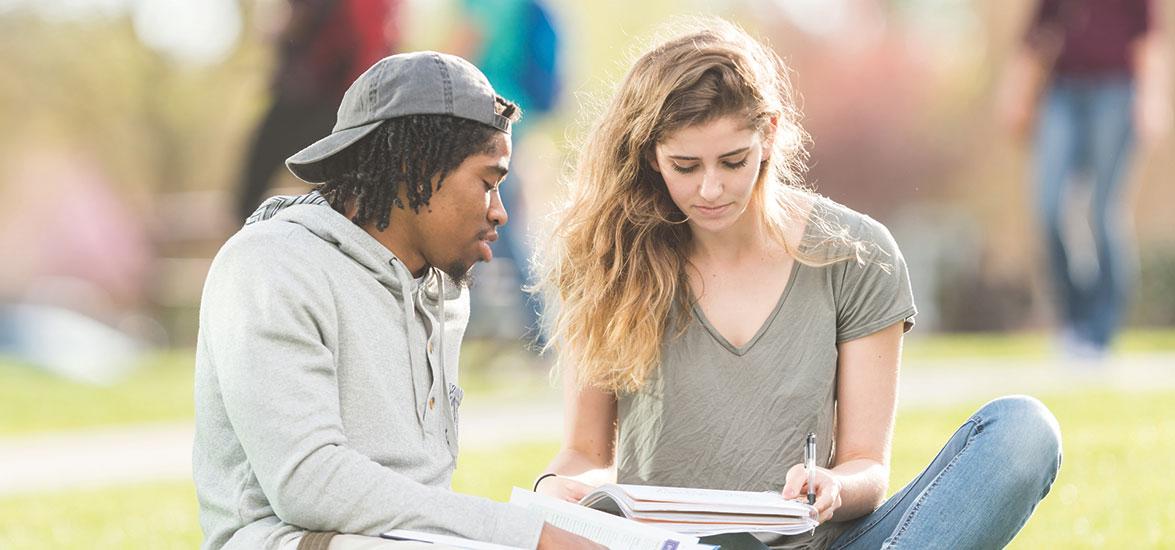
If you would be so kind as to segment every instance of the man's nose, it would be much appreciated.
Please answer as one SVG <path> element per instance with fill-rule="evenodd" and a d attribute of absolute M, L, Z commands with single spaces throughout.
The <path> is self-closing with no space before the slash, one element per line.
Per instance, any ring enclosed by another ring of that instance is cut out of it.
<path fill-rule="evenodd" d="M 506 224 L 508 220 L 508 214 L 504 205 L 499 191 L 495 190 L 491 196 L 491 200 L 487 217 L 492 226 L 501 226 Z"/>

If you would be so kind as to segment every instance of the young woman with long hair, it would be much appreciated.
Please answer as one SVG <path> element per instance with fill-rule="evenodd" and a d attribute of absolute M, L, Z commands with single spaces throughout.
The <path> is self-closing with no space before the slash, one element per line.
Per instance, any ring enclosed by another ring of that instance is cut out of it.
<path fill-rule="evenodd" d="M 635 62 L 588 136 L 571 179 L 572 193 L 541 263 L 554 312 L 551 333 L 566 391 L 565 443 L 535 487 L 541 493 L 575 501 L 597 484 L 608 482 L 780 492 L 791 499 L 807 492 L 807 475 L 801 463 L 805 433 L 817 433 L 816 508 L 822 523 L 811 536 L 764 538 L 770 547 L 873 548 L 884 546 L 986 548 L 1008 543 L 1052 485 L 1060 460 L 1059 428 L 1050 412 L 1034 398 L 1017 397 L 994 400 L 968 419 L 929 467 L 908 486 L 886 500 L 901 343 L 916 314 L 906 266 L 893 238 L 882 224 L 803 187 L 806 141 L 784 63 L 775 53 L 730 23 L 711 19 L 697 29 L 654 46 Z"/>

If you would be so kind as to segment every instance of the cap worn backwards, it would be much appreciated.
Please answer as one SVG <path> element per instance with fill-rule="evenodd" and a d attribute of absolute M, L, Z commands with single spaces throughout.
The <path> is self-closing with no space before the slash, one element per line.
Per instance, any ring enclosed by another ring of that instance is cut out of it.
<path fill-rule="evenodd" d="M 497 113 L 495 92 L 486 78 L 473 64 L 457 56 L 428 51 L 394 55 L 382 59 L 362 74 L 347 90 L 338 109 L 337 120 L 331 134 L 286 159 L 286 165 L 295 176 L 309 183 L 320 183 L 326 180 L 321 166 L 323 161 L 337 154 L 367 135 L 387 119 L 410 115 L 437 114 L 456 116 L 485 124 L 505 133 L 510 133 L 510 120 Z"/>

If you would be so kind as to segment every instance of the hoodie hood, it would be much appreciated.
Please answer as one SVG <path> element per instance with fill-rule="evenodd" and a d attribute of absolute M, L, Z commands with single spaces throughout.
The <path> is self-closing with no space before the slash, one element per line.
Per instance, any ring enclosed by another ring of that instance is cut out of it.
<path fill-rule="evenodd" d="M 412 276 L 403 263 L 386 247 L 365 231 L 343 215 L 334 210 L 317 190 L 303 195 L 291 196 L 275 196 L 265 200 L 245 222 L 246 227 L 266 220 L 275 218 L 302 226 L 319 238 L 331 244 L 364 268 L 378 281 L 398 298 L 404 297 L 404 289 L 411 289 Z M 456 299 L 460 294 L 460 288 L 438 269 L 430 268 L 426 273 L 421 288 L 423 301 L 429 306 L 443 306 L 440 289 L 444 289 L 445 300 Z"/>
<path fill-rule="evenodd" d="M 427 341 L 422 324 L 416 321 L 416 302 L 433 314 L 438 325 L 434 331 L 441 350 L 445 350 L 445 301 L 459 298 L 462 290 L 437 268 L 429 267 L 418 292 L 414 292 L 413 275 L 394 253 L 345 216 L 334 210 L 320 193 L 313 191 L 305 195 L 293 196 L 275 196 L 265 201 L 245 222 L 246 229 L 267 220 L 282 221 L 299 225 L 320 239 L 332 245 L 361 266 L 391 294 L 403 310 L 405 335 L 408 342 Z M 430 363 L 423 349 L 408 345 L 416 397 L 418 420 L 423 422 L 426 397 L 430 391 L 427 372 L 431 371 L 434 382 L 444 380 L 444 353 L 439 354 L 439 364 Z"/>

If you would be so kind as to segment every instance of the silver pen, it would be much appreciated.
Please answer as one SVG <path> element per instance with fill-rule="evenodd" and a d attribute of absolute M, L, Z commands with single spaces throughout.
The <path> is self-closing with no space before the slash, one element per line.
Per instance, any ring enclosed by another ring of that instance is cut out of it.
<path fill-rule="evenodd" d="M 804 451 L 805 468 L 808 475 L 807 494 L 807 498 L 809 505 L 814 505 L 816 498 L 814 489 L 815 475 L 816 436 L 814 432 L 810 432 L 807 436 Z"/>

